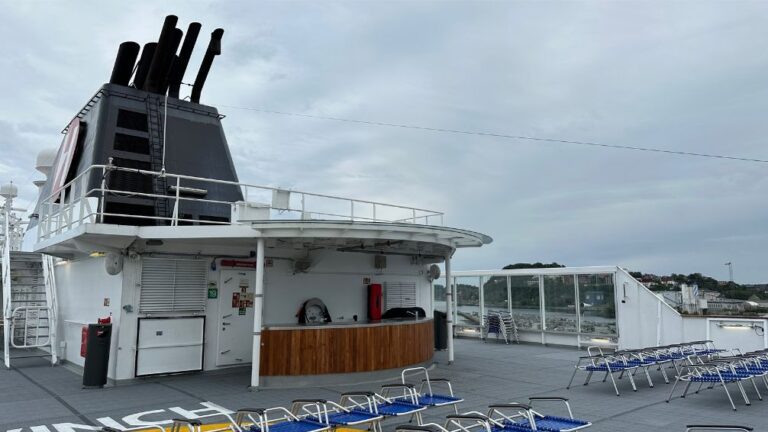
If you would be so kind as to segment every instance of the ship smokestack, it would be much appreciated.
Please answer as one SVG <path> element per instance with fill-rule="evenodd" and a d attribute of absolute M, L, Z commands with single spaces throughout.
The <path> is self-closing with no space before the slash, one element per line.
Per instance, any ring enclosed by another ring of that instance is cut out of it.
<path fill-rule="evenodd" d="M 170 79 L 170 75 L 174 65 L 177 61 L 178 57 L 175 53 L 176 53 L 183 37 L 183 30 L 176 28 L 173 31 L 171 44 L 168 52 L 167 67 L 164 72 L 161 86 L 158 93 L 165 94 L 168 90 Z"/>
<path fill-rule="evenodd" d="M 134 87 L 141 90 L 144 86 L 154 54 L 156 50 L 157 44 L 156 42 L 151 42 L 146 44 L 145 44 L 139 60 L 137 71 L 134 80 Z"/>
<path fill-rule="evenodd" d="M 109 83 L 127 86 L 133 73 L 133 68 L 139 53 L 140 46 L 137 42 L 128 41 L 120 44 L 115 61 Z"/>
<path fill-rule="evenodd" d="M 174 62 L 169 75 L 169 87 L 168 94 L 170 97 L 179 98 L 180 88 L 181 84 L 198 36 L 201 28 L 201 24 L 193 21 L 189 26 L 178 57 Z"/>
<path fill-rule="evenodd" d="M 173 44 L 175 37 L 176 24 L 179 18 L 174 15 L 168 15 L 165 19 L 149 69 L 148 75 L 144 84 L 143 89 L 155 93 L 160 93 L 167 75 L 171 61 L 175 52 L 173 48 Z"/>
<path fill-rule="evenodd" d="M 198 73 L 194 83 L 191 95 L 191 101 L 195 103 L 199 103 L 200 95 L 215 56 L 221 54 L 221 41 L 224 31 L 223 29 L 219 28 L 212 32 L 210 42 L 203 59 Z"/>

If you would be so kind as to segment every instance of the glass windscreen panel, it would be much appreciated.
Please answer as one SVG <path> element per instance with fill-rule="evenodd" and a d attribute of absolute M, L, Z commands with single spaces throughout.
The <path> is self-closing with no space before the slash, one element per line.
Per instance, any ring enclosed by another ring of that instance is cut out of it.
<path fill-rule="evenodd" d="M 446 287 L 446 281 L 445 277 L 437 279 L 433 281 L 433 305 L 434 309 L 443 312 L 447 312 Z"/>
<path fill-rule="evenodd" d="M 518 329 L 527 330 L 541 330 L 542 326 L 540 303 L 539 277 L 535 275 L 531 276 L 510 276 L 511 311 L 512 311 Z"/>
<path fill-rule="evenodd" d="M 544 285 L 544 302 L 545 308 L 546 330 L 551 332 L 574 333 L 578 332 L 578 318 L 576 312 L 576 302 L 575 279 L 574 275 L 543 275 Z"/>
<path fill-rule="evenodd" d="M 456 277 L 456 317 L 455 324 L 461 326 L 475 326 L 479 327 L 481 323 L 479 295 L 480 277 Z"/>
<path fill-rule="evenodd" d="M 585 274 L 578 276 L 579 294 L 581 321 L 581 332 L 585 333 L 603 335 L 616 335 L 616 318 L 615 291 L 613 274 Z"/>
<path fill-rule="evenodd" d="M 507 278 L 504 276 L 491 276 L 484 278 L 483 289 L 484 311 L 485 314 L 496 312 L 509 312 L 509 305 L 507 285 Z"/>

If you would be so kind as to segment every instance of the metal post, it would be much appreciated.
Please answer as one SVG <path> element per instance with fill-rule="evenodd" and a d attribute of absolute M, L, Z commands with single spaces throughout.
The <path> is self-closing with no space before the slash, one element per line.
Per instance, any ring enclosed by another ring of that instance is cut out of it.
<path fill-rule="evenodd" d="M 264 259 L 265 249 L 264 238 L 262 237 L 257 239 L 256 264 L 256 276 L 254 298 L 254 311 L 253 334 L 252 356 L 251 389 L 258 389 L 259 385 L 260 369 L 261 336 L 262 324 L 263 295 L 264 287 Z"/>
<path fill-rule="evenodd" d="M 446 308 L 447 322 L 447 339 L 448 363 L 452 364 L 454 360 L 453 322 L 453 296 L 451 274 L 451 267 L 450 262 L 451 258 L 450 253 L 445 256 L 446 289 L 446 300 L 447 304 Z"/>

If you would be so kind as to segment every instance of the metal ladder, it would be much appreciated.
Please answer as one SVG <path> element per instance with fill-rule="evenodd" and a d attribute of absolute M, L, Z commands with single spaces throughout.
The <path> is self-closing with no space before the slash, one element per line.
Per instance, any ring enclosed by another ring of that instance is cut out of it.
<path fill-rule="evenodd" d="M 51 257 L 37 253 L 11 251 L 4 248 L 2 264 L 3 359 L 6 367 L 11 368 L 11 359 L 30 357 L 51 357 L 51 364 L 57 364 L 56 346 L 56 292 L 53 274 L 53 262 Z"/>
<path fill-rule="evenodd" d="M 149 95 L 146 100 L 151 159 L 152 170 L 159 173 L 163 167 L 163 148 L 164 144 L 163 127 L 163 118 L 164 102 L 162 98 L 155 98 Z M 169 206 L 168 199 L 160 198 L 155 198 L 155 212 L 156 216 L 165 217 L 170 217 Z M 153 193 L 158 194 L 167 195 L 167 184 L 165 176 L 153 176 Z"/>

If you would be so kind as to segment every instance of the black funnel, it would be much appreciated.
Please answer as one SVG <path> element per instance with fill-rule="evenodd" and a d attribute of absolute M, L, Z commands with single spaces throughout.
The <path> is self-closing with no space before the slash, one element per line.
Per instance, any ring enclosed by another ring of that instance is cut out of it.
<path fill-rule="evenodd" d="M 152 42 L 145 44 L 140 57 L 137 70 L 134 79 L 134 84 L 135 88 L 140 89 L 144 87 L 151 63 L 153 57 L 156 50 L 157 44 L 156 42 Z"/>
<path fill-rule="evenodd" d="M 198 36 L 201 28 L 201 24 L 193 21 L 189 26 L 182 46 L 178 57 L 174 62 L 169 77 L 169 86 L 168 95 L 179 99 L 180 87 Z"/>
<path fill-rule="evenodd" d="M 155 93 L 160 93 L 164 82 L 167 76 L 171 61 L 176 50 L 172 50 L 174 38 L 174 32 L 178 18 L 174 15 L 168 15 L 165 19 L 157 44 L 156 48 L 143 89 Z"/>
<path fill-rule="evenodd" d="M 210 42 L 203 59 L 192 89 L 191 98 L 191 102 L 199 103 L 201 92 L 206 80 L 212 64 L 214 57 L 221 54 L 221 40 L 223 36 L 224 30 L 219 28 L 212 32 Z"/>
<path fill-rule="evenodd" d="M 183 35 L 183 31 L 177 28 L 173 29 L 171 44 L 169 48 L 168 55 L 170 56 L 167 60 L 168 67 L 164 75 L 163 81 L 158 93 L 163 94 L 167 92 L 169 84 L 171 72 L 178 56 L 175 54 L 181 42 Z"/>
<path fill-rule="evenodd" d="M 137 42 L 128 41 L 120 44 L 115 61 L 109 83 L 127 86 L 133 73 L 133 69 L 140 50 L 140 46 Z"/>

